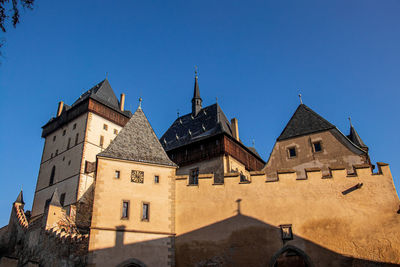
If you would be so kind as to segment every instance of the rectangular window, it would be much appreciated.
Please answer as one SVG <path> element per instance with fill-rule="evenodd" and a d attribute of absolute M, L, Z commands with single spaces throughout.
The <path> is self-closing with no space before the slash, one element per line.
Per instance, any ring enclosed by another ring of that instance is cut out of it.
<path fill-rule="evenodd" d="M 123 201 L 122 206 L 122 212 L 121 219 L 128 219 L 129 217 L 129 201 Z"/>
<path fill-rule="evenodd" d="M 103 125 L 103 129 L 107 131 L 108 130 L 108 126 L 109 125 L 105 124 Z"/>
<path fill-rule="evenodd" d="M 77 145 L 78 144 L 79 134 L 78 132 L 75 137 L 75 145 Z"/>
<path fill-rule="evenodd" d="M 65 195 L 67 194 L 64 193 L 62 194 L 61 194 L 60 198 L 60 202 L 61 206 L 64 206 L 65 199 Z"/>
<path fill-rule="evenodd" d="M 197 168 L 191 170 L 189 180 L 189 184 L 194 185 L 198 185 L 198 183 L 199 169 Z"/>
<path fill-rule="evenodd" d="M 149 208 L 150 204 L 148 203 L 143 203 L 142 206 L 142 221 L 149 221 Z"/>
<path fill-rule="evenodd" d="M 66 132 L 66 130 L 64 128 L 62 135 L 63 136 L 65 136 Z"/>
<path fill-rule="evenodd" d="M 321 152 L 322 150 L 322 146 L 320 141 L 316 142 L 314 142 L 313 145 L 314 152 Z"/>
<path fill-rule="evenodd" d="M 118 130 L 116 129 L 114 129 L 114 134 L 117 135 L 118 134 Z"/>
<path fill-rule="evenodd" d="M 154 177 L 154 182 L 158 184 L 159 182 L 159 176 L 157 175 L 155 176 Z"/>
<path fill-rule="evenodd" d="M 73 125 L 73 129 L 76 129 L 76 125 L 78 124 L 74 123 Z"/>
<path fill-rule="evenodd" d="M 289 158 L 293 158 L 297 156 L 296 149 L 295 147 L 290 147 L 292 148 L 288 148 L 288 156 Z"/>
<path fill-rule="evenodd" d="M 99 141 L 100 147 L 103 147 L 104 141 L 104 136 L 100 136 L 100 143 Z"/>
<path fill-rule="evenodd" d="M 68 138 L 67 149 L 71 148 L 70 147 L 71 142 L 71 138 Z"/>
<path fill-rule="evenodd" d="M 120 171 L 116 170 L 115 173 L 115 178 L 118 179 L 120 178 Z"/>

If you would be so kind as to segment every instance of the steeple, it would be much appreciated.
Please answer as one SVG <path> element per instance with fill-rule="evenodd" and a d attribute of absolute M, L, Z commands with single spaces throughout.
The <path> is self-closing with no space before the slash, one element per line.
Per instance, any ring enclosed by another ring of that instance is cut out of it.
<path fill-rule="evenodd" d="M 56 206 L 58 207 L 62 207 L 61 202 L 60 204 L 60 199 L 58 195 L 58 190 L 57 187 L 53 193 L 50 203 L 50 205 Z"/>
<path fill-rule="evenodd" d="M 25 204 L 23 200 L 23 195 L 22 188 L 15 202 L 16 203 Z"/>
<path fill-rule="evenodd" d="M 353 126 L 351 120 L 350 116 L 349 118 L 350 126 L 350 134 L 348 136 L 349 139 L 355 144 L 361 148 L 366 151 L 368 151 L 368 148 L 364 143 Z"/>
<path fill-rule="evenodd" d="M 202 100 L 200 96 L 198 81 L 198 74 L 197 67 L 196 65 L 195 72 L 195 78 L 194 91 L 194 95 L 192 99 L 192 115 L 195 117 L 199 112 L 202 108 Z"/>

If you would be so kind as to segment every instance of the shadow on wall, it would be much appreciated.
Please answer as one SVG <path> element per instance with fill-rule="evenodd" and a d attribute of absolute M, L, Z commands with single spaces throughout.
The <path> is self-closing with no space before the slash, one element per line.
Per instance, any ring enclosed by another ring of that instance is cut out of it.
<path fill-rule="evenodd" d="M 382 262 L 378 262 L 342 255 L 293 234 L 293 239 L 283 241 L 281 229 L 254 218 L 241 214 L 240 209 L 240 198 L 237 202 L 238 206 L 236 215 L 173 238 L 164 238 L 130 244 L 124 244 L 125 229 L 118 226 L 115 238 L 115 247 L 93 251 L 98 266 L 102 266 L 103 259 L 113 257 L 116 261 L 114 265 L 120 267 L 137 266 L 141 267 L 148 266 L 160 266 L 157 257 L 164 256 L 169 252 L 169 267 L 175 261 L 175 266 L 181 267 L 192 266 L 200 267 L 205 266 L 268 266 L 273 267 L 288 266 L 292 267 L 343 266 L 372 266 L 400 266 L 400 265 Z M 175 257 L 171 249 L 175 242 Z M 169 244 L 169 250 L 164 244 Z M 159 254 L 162 250 L 166 251 Z M 132 255 L 141 255 L 136 257 Z"/>

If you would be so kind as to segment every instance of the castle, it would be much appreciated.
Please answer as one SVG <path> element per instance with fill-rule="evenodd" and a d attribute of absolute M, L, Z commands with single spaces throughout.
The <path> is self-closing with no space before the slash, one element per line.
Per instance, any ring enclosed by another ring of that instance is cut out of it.
<path fill-rule="evenodd" d="M 301 103 L 278 138 L 268 160 L 264 161 L 254 148 L 244 145 L 239 136 L 239 124 L 236 118 L 228 120 L 218 103 L 203 108 L 197 73 L 195 74 L 191 112 L 176 119 L 159 140 L 155 134 L 140 104 L 134 113 L 124 109 L 125 94 L 117 98 L 107 78 L 83 94 L 70 106 L 60 102 L 55 116 L 43 126 L 42 136 L 45 140 L 32 209 L 25 212 L 22 190 L 12 205 L 9 224 L 0 229 L 0 266 L 280 266 L 400 266 L 400 218 L 399 201 L 388 164 L 378 162 L 375 167 L 370 160 L 367 147 L 351 123 L 349 135 L 345 135 L 336 127 L 307 106 Z"/>

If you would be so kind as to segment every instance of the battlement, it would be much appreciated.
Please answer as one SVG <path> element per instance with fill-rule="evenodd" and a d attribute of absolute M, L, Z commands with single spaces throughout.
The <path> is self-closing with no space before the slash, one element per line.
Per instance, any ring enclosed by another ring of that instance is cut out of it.
<path fill-rule="evenodd" d="M 329 180 L 344 180 L 355 179 L 353 180 L 376 178 L 380 176 L 387 176 L 391 177 L 391 172 L 388 163 L 377 162 L 377 172 L 373 172 L 371 166 L 367 164 L 359 165 L 353 165 L 353 172 L 348 172 L 345 167 L 339 166 L 333 166 L 329 168 L 329 174 L 324 174 L 320 168 L 306 168 L 305 171 L 306 176 L 304 177 L 299 176 L 295 170 L 276 170 L 276 177 L 268 177 L 263 171 L 252 171 L 248 173 L 251 175 L 244 176 L 237 172 L 224 173 L 224 183 L 214 183 L 214 174 L 200 174 L 198 177 L 198 184 L 189 184 L 189 175 L 180 175 L 175 177 L 177 185 L 198 186 L 217 186 L 233 184 L 258 184 L 256 185 L 280 182 L 305 181 L 312 181 L 310 182 Z"/>

